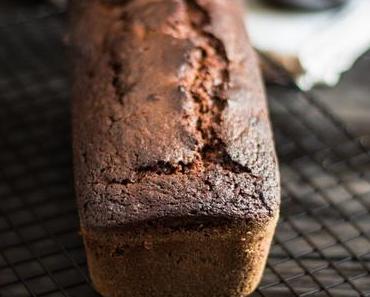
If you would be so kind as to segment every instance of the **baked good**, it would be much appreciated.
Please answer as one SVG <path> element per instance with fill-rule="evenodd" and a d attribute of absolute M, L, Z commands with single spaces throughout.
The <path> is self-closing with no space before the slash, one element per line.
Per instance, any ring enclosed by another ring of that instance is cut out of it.
<path fill-rule="evenodd" d="M 75 181 L 83 236 L 91 278 L 96 288 L 104 297 L 159 297 L 244 296 L 254 290 L 261 277 L 279 213 L 279 178 L 263 87 L 255 56 L 245 33 L 240 2 L 232 0 L 143 0 L 119 1 L 97 0 L 74 0 L 71 9 L 71 40 L 74 70 L 73 100 L 72 105 Z"/>

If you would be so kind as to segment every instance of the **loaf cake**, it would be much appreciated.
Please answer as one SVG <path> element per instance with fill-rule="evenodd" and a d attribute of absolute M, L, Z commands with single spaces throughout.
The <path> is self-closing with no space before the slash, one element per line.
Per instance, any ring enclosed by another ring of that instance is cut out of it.
<path fill-rule="evenodd" d="M 278 217 L 280 200 L 279 176 L 264 92 L 255 55 L 250 45 L 244 28 L 241 3 L 235 0 L 128 0 L 124 1 L 92 0 L 76 0 L 71 3 L 70 34 L 74 82 L 72 106 L 75 182 L 83 237 L 92 281 L 98 292 L 107 297 L 211 297 L 246 296 L 255 289 L 261 277 Z"/>

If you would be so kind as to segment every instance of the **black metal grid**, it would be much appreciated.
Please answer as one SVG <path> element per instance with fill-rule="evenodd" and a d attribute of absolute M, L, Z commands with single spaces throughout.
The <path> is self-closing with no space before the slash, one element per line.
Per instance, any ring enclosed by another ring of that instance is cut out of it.
<path fill-rule="evenodd" d="M 0 26 L 0 221 L 0 297 L 46 296 L 50 297 L 69 296 L 97 296 L 89 282 L 81 239 L 78 233 L 78 223 L 72 183 L 70 129 L 68 68 L 62 42 L 64 29 L 63 15 L 58 12 L 55 16 L 44 15 L 35 19 Z M 355 137 L 347 131 L 344 125 L 313 97 L 295 89 L 275 86 L 268 88 L 271 113 L 281 164 L 283 195 L 282 214 L 264 277 L 259 289 L 253 296 L 370 296 L 370 169 L 369 142 L 367 137 Z"/>

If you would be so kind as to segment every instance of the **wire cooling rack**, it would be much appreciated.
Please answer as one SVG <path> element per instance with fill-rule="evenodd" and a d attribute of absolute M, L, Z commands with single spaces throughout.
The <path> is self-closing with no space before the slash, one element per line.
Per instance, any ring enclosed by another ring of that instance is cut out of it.
<path fill-rule="evenodd" d="M 64 16 L 58 12 L 9 24 L 0 23 L 0 227 L 0 297 L 42 296 L 55 297 L 66 296 L 97 296 L 89 281 L 84 253 L 79 231 L 72 179 L 70 129 L 68 65 L 63 46 Z M 283 196 L 282 213 L 262 283 L 253 296 L 333 296 L 337 297 L 370 296 L 370 171 L 369 138 L 353 136 L 337 118 L 315 98 L 291 88 L 268 87 L 270 108 L 281 165 Z"/>

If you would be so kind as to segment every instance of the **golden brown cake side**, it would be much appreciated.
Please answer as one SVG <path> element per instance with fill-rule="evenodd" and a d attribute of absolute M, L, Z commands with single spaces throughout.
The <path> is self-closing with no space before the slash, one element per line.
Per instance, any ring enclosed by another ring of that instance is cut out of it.
<path fill-rule="evenodd" d="M 74 0 L 71 7 L 71 38 L 74 66 L 73 116 L 73 135 L 76 190 L 83 234 L 88 257 L 90 273 L 97 289 L 105 296 L 166 296 L 158 292 L 166 292 L 167 296 L 242 296 L 251 291 L 259 281 L 278 216 L 280 200 L 279 175 L 263 88 L 255 56 L 245 33 L 240 1 L 218 0 L 133 0 L 119 1 L 97 0 Z M 142 281 L 146 285 L 137 287 Z"/>

